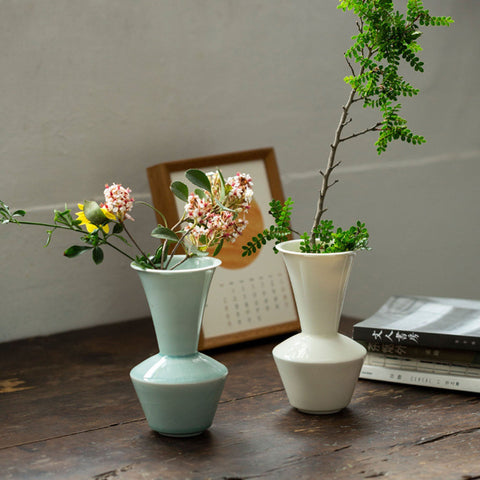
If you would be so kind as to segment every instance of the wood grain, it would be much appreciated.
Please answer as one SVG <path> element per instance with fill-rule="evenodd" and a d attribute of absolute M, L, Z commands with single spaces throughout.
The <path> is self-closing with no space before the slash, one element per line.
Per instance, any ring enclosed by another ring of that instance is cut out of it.
<path fill-rule="evenodd" d="M 372 478 L 466 480 L 480 477 L 480 396 L 472 394 L 359 380 L 351 405 L 336 415 L 316 416 L 303 414 L 290 407 L 273 362 L 270 350 L 284 337 L 279 337 L 215 350 L 208 353 L 229 367 L 229 377 L 212 427 L 199 437 L 180 439 L 163 437 L 151 431 L 144 419 L 128 377 L 129 369 L 156 350 L 154 333 L 149 320 L 125 323 L 0 345 L 0 385 L 17 385 L 0 394 L 0 479 L 121 480 L 220 479 L 367 479 Z M 351 320 L 342 322 L 343 331 L 351 331 Z"/>

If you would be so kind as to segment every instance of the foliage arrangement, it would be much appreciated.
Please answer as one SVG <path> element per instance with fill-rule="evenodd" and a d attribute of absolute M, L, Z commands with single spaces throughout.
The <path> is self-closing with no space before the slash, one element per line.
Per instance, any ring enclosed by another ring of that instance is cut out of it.
<path fill-rule="evenodd" d="M 364 249 L 368 248 L 368 232 L 364 224 L 360 222 L 345 231 L 340 228 L 335 231 L 331 221 L 321 219 L 326 211 L 325 200 L 327 192 L 339 179 L 331 180 L 332 173 L 342 163 L 337 158 L 337 150 L 341 143 L 371 132 L 377 132 L 378 136 L 375 145 L 379 155 L 385 152 L 390 142 L 399 140 L 416 145 L 425 144 L 425 137 L 412 132 L 407 125 L 407 121 L 400 115 L 401 108 L 400 97 L 414 97 L 420 90 L 411 85 L 399 71 L 404 65 L 419 73 L 424 72 L 424 65 L 418 55 L 422 49 L 418 42 L 422 34 L 419 27 L 436 26 L 448 26 L 454 22 L 449 16 L 433 16 L 424 7 L 421 0 L 408 0 L 405 14 L 396 8 L 393 0 L 340 0 L 338 8 L 345 12 L 352 11 L 357 17 L 356 25 L 357 34 L 352 37 L 353 44 L 344 54 L 349 74 L 343 79 L 350 88 L 347 100 L 343 106 L 330 148 L 326 168 L 320 171 L 322 182 L 310 233 L 302 235 L 301 251 L 315 253 Z M 298 233 L 290 228 L 289 218 L 293 202 L 290 198 L 283 205 L 275 202 L 269 206 L 276 223 L 254 238 L 243 247 L 243 255 L 251 255 L 269 240 L 275 240 L 276 244 L 287 239 L 290 233 Z M 352 121 L 351 108 L 359 102 L 364 108 L 376 110 L 380 120 L 366 128 L 350 133 L 345 133 L 345 129 Z"/>
<path fill-rule="evenodd" d="M 163 269 L 174 269 L 188 258 L 194 256 L 206 256 L 213 249 L 213 255 L 218 255 L 225 241 L 234 242 L 246 227 L 246 217 L 253 197 L 252 180 L 248 174 L 238 174 L 225 180 L 220 170 L 206 174 L 199 170 L 191 169 L 186 172 L 186 178 L 197 187 L 192 193 L 184 182 L 172 182 L 171 191 L 185 203 L 183 215 L 173 227 L 169 227 L 163 214 L 146 202 L 136 202 L 154 209 L 162 219 L 162 223 L 156 226 L 150 235 L 160 240 L 160 244 L 153 255 L 146 254 L 135 240 L 127 228 L 126 220 L 133 220 L 130 214 L 135 202 L 131 195 L 131 190 L 119 184 L 106 185 L 104 192 L 105 202 L 100 204 L 94 201 L 86 201 L 78 206 L 79 210 L 74 219 L 71 209 L 65 207 L 64 211 L 54 210 L 53 223 L 32 222 L 24 220 L 26 213 L 23 209 L 13 211 L 0 199 L 0 224 L 32 225 L 47 227 L 47 241 L 45 246 L 49 246 L 54 230 L 69 230 L 79 235 L 83 245 L 72 245 L 63 252 L 66 257 L 73 258 L 89 250 L 95 264 L 101 264 L 104 258 L 103 246 L 108 246 L 144 268 Z M 180 246 L 185 254 L 179 262 L 171 264 L 175 254 L 179 253 Z M 137 248 L 138 253 L 135 257 L 124 248 Z"/>
<path fill-rule="evenodd" d="M 253 254 L 269 241 L 275 240 L 275 245 L 281 242 L 288 240 L 291 234 L 295 233 L 301 238 L 300 247 L 300 251 L 304 253 L 334 253 L 359 250 L 367 250 L 369 234 L 365 224 L 358 221 L 356 225 L 344 231 L 340 226 L 334 231 L 333 221 L 329 220 L 322 220 L 319 225 L 315 227 L 314 231 L 316 243 L 312 244 L 310 236 L 307 232 L 301 234 L 295 231 L 291 227 L 291 216 L 294 201 L 289 197 L 284 204 L 277 200 L 270 201 L 270 214 L 275 218 L 275 224 L 266 229 L 252 238 L 247 244 L 242 246 L 244 256 Z M 277 251 L 274 246 L 275 253 Z"/>

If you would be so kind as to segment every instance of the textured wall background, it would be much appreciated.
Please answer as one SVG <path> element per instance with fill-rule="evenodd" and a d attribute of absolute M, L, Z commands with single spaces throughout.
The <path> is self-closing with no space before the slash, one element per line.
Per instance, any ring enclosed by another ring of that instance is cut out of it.
<path fill-rule="evenodd" d="M 336 9 L 336 1 L 296 0 L 43 0 L 0 0 L 0 164 L 0 197 L 11 205 L 32 211 L 31 219 L 50 220 L 52 209 L 101 195 L 105 182 L 119 182 L 131 187 L 138 199 L 150 198 L 145 168 L 158 162 L 267 146 L 275 146 L 285 192 L 296 200 L 295 227 L 309 229 L 320 180 L 317 171 L 323 167 L 347 88 L 341 83 L 346 71 L 342 54 L 355 31 L 352 18 Z M 479 234 L 478 181 L 480 177 L 479 100 L 478 91 L 480 2 L 473 0 L 432 0 L 424 2 L 434 13 L 454 16 L 456 23 L 450 29 L 438 28 L 427 32 L 423 39 L 426 73 L 414 79 L 422 94 L 404 108 L 411 127 L 428 137 L 426 146 L 396 145 L 380 158 L 375 154 L 373 135 L 343 145 L 339 154 L 344 163 L 337 171 L 341 181 L 328 195 L 329 215 L 345 226 L 361 218 L 370 226 L 373 251 L 357 256 L 345 307 L 346 314 L 362 317 L 371 314 L 392 294 L 417 294 L 479 298 Z M 0 226 L 1 272 L 0 341 L 147 316 L 148 310 L 137 278 L 123 261 L 111 251 L 103 266 L 95 267 L 87 257 L 69 261 L 60 254 L 72 237 L 57 234 L 50 248 L 43 249 L 43 230 Z M 154 220 L 149 210 L 136 208 L 134 232 L 147 238 Z M 356 125 L 363 125 L 361 108 L 353 114 Z"/>

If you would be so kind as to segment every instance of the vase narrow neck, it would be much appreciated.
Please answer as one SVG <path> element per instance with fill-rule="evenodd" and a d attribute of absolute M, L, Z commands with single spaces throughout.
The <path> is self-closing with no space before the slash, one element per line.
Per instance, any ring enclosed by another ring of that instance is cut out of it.
<path fill-rule="evenodd" d="M 136 269 L 140 277 L 148 302 L 155 330 L 160 353 L 166 355 L 181 356 L 195 354 L 198 350 L 198 343 L 204 310 L 209 289 L 214 272 L 221 262 L 217 259 L 207 258 L 192 258 L 182 265 L 182 269 L 171 271 Z"/>
<path fill-rule="evenodd" d="M 285 261 L 294 293 L 301 326 L 303 333 L 315 335 L 336 335 L 337 333 L 352 263 L 355 254 L 351 252 L 335 254 L 304 254 L 284 249 L 280 246 L 280 250 Z"/>

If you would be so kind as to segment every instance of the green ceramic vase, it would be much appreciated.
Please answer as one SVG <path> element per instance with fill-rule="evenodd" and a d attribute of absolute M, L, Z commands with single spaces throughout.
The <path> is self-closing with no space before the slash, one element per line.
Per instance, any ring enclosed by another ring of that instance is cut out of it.
<path fill-rule="evenodd" d="M 130 376 L 149 425 L 155 431 L 166 436 L 191 436 L 199 434 L 211 426 L 228 372 L 225 366 L 204 354 L 198 352 L 198 343 L 204 309 L 210 285 L 215 269 L 221 264 L 220 260 L 209 257 L 192 257 L 173 270 L 163 270 L 143 269 L 132 263 L 131 267 L 138 273 L 146 295 L 154 325 L 159 348 L 159 352 L 131 369 Z M 176 256 L 172 262 L 174 264 L 184 257 Z"/>

